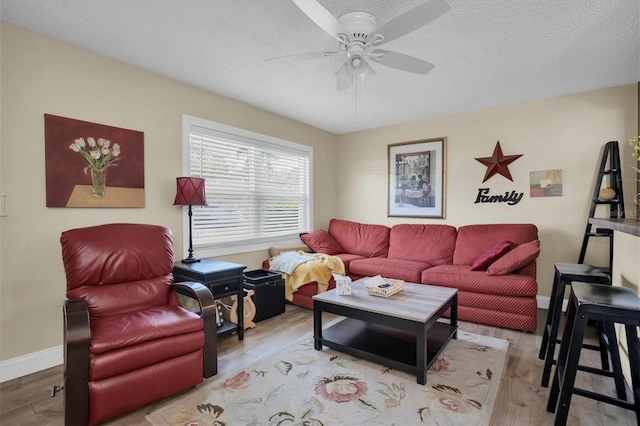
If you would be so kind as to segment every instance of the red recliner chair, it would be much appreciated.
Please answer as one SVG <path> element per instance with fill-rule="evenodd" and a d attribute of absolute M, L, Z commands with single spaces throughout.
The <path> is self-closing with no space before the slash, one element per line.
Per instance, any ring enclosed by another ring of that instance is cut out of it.
<path fill-rule="evenodd" d="M 64 356 L 65 424 L 70 425 L 97 424 L 193 386 L 217 373 L 215 303 L 211 293 L 203 284 L 192 282 L 173 283 L 172 269 L 173 265 L 172 235 L 170 230 L 161 226 L 138 224 L 109 224 L 64 231 L 60 238 L 67 283 L 66 300 L 64 304 Z M 200 304 L 200 315 L 182 308 L 178 302 L 176 290 L 198 300 Z"/>

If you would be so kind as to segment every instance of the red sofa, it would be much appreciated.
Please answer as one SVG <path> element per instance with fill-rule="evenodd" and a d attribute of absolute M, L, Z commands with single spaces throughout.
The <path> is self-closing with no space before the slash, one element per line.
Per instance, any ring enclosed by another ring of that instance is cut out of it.
<path fill-rule="evenodd" d="M 453 226 L 432 224 L 400 224 L 389 227 L 383 225 L 365 224 L 337 219 L 331 219 L 328 232 L 322 230 L 300 236 L 311 251 L 338 256 L 344 261 L 346 273 L 353 279 L 377 275 L 411 282 L 458 288 L 459 319 L 513 329 L 534 332 L 536 328 L 537 300 L 536 259 L 539 254 L 538 228 L 532 224 L 483 224 L 463 226 L 457 229 Z M 317 283 L 313 282 L 300 287 L 294 294 L 293 304 L 312 309 L 312 296 L 317 294 Z M 330 289 L 334 287 L 332 280 L 329 284 Z M 263 266 L 268 270 L 268 260 Z"/>

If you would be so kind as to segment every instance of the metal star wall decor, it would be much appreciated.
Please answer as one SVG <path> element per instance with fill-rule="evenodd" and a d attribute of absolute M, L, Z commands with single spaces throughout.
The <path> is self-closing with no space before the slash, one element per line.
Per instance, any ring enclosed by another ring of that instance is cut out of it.
<path fill-rule="evenodd" d="M 516 155 L 510 155 L 504 156 L 499 141 L 498 141 L 494 149 L 492 156 L 490 157 L 474 158 L 478 161 L 488 167 L 484 177 L 483 183 L 496 174 L 502 175 L 512 181 L 513 181 L 512 177 L 507 166 L 510 164 L 523 155 L 524 154 Z"/>

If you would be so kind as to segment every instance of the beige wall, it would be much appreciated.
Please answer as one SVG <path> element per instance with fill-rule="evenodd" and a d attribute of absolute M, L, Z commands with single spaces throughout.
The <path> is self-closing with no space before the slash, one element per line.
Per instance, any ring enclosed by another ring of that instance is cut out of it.
<path fill-rule="evenodd" d="M 614 259 L 613 274 L 612 278 L 614 285 L 618 285 L 632 289 L 636 294 L 640 294 L 640 270 L 639 266 L 640 252 L 640 237 L 616 231 L 614 237 Z M 622 365 L 629 383 L 631 383 L 630 364 L 624 360 L 628 360 L 628 351 L 626 341 L 626 335 L 624 330 L 620 324 L 617 328 L 618 332 L 618 337 L 621 343 L 621 354 L 623 361 Z"/>
<path fill-rule="evenodd" d="M 429 119 L 338 136 L 338 217 L 361 222 L 391 225 L 398 223 L 444 223 L 456 226 L 475 223 L 528 222 L 538 225 L 541 244 L 541 253 L 538 264 L 539 296 L 550 296 L 554 262 L 577 262 L 604 143 L 613 140 L 621 141 L 620 145 L 627 203 L 626 209 L 632 214 L 638 207 L 633 205 L 632 164 L 631 152 L 626 141 L 638 131 L 637 117 L 638 99 L 637 88 L 634 84 L 619 87 Z M 446 219 L 423 219 L 389 218 L 386 213 L 387 187 L 387 144 L 447 136 L 446 183 Z M 529 198 L 529 171 L 563 169 L 563 197 Z M 513 182 L 497 174 L 482 184 L 486 168 L 473 158 L 491 156 L 498 139 L 505 155 L 525 154 L 509 166 Z M 513 190 L 526 193 L 518 204 L 511 206 L 505 203 L 474 204 L 480 187 L 489 187 L 491 195 Z M 591 239 L 586 261 L 598 264 L 607 264 L 608 245 Z"/>
<path fill-rule="evenodd" d="M 484 222 L 533 222 L 539 227 L 542 244 L 539 273 L 540 295 L 548 297 L 553 261 L 575 261 L 582 237 L 602 145 L 609 140 L 625 141 L 637 132 L 637 92 L 633 85 L 414 122 L 337 136 L 232 100 L 148 72 L 36 34 L 2 22 L 1 27 L 1 96 L 0 194 L 7 194 L 7 216 L 0 219 L 0 362 L 62 344 L 61 306 L 64 299 L 64 274 L 60 258 L 59 235 L 64 229 L 120 221 L 161 224 L 170 227 L 178 237 L 182 231 L 181 209 L 173 206 L 176 176 L 181 175 L 181 115 L 186 114 L 313 146 L 314 150 L 314 229 L 326 228 L 331 217 L 391 225 L 395 223 L 448 223 L 456 226 Z M 145 132 L 145 173 L 146 207 L 141 209 L 70 209 L 45 207 L 43 116 L 47 113 L 141 131 Z M 447 136 L 446 220 L 386 218 L 387 144 L 441 136 Z M 528 198 L 529 171 L 563 168 L 564 196 L 553 198 Z M 486 168 L 472 158 L 490 156 L 498 139 L 506 154 L 525 154 L 510 166 L 514 183 L 496 175 L 484 185 L 480 184 Z M 518 205 L 473 204 L 479 187 L 488 186 L 494 194 L 514 189 L 526 195 Z M 268 252 L 258 251 L 224 258 L 257 269 Z M 587 260 L 604 258 L 607 250 L 600 246 Z M 184 254 L 180 237 L 175 238 L 176 258 Z"/>
<path fill-rule="evenodd" d="M 159 223 L 173 230 L 176 258 L 185 257 L 182 245 L 182 208 L 172 206 L 175 195 L 175 177 L 182 175 L 181 146 L 182 113 L 312 146 L 314 150 L 314 219 L 316 227 L 325 227 L 336 212 L 335 187 L 336 136 L 282 117 L 42 36 L 6 23 L 1 23 L 1 74 L 2 152 L 0 178 L 0 194 L 6 194 L 7 216 L 0 218 L 0 237 L 2 248 L 0 263 L 0 361 L 61 345 L 62 341 L 62 303 L 65 297 L 65 278 L 61 260 L 59 237 L 62 230 L 111 222 Z M 139 209 L 78 209 L 45 207 L 44 113 L 120 127 L 144 132 L 146 207 Z M 225 258 L 258 269 L 269 253 L 265 250 Z"/>

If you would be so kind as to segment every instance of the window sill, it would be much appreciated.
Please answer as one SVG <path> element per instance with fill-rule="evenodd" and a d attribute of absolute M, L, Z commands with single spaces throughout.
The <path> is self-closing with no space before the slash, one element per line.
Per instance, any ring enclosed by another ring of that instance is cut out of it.
<path fill-rule="evenodd" d="M 252 244 L 244 244 L 235 246 L 215 247 L 208 247 L 204 246 L 200 247 L 194 247 L 194 255 L 198 258 L 205 258 L 228 255 L 266 250 L 273 246 L 284 245 L 296 245 L 305 244 L 298 238 L 294 239 L 282 240 L 277 240 Z"/>

